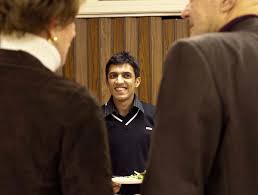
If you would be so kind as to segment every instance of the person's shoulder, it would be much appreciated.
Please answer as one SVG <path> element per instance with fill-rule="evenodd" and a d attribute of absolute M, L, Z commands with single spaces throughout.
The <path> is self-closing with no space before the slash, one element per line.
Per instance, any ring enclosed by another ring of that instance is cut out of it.
<path fill-rule="evenodd" d="M 142 103 L 143 107 L 147 107 L 151 109 L 155 109 L 156 107 L 156 106 L 150 103 L 148 103 L 144 101 L 139 101 Z"/>
<path fill-rule="evenodd" d="M 226 46 L 235 44 L 241 40 L 240 37 L 244 37 L 243 33 L 247 33 L 245 32 L 215 32 L 211 33 L 208 33 L 196 36 L 186 38 L 182 39 L 179 40 L 174 43 L 172 48 L 184 48 L 182 47 L 189 48 L 209 52 L 213 50 L 220 50 L 221 48 L 225 48 Z"/>
<path fill-rule="evenodd" d="M 76 113 L 79 117 L 80 113 L 90 113 L 98 109 L 98 105 L 96 100 L 95 99 L 89 92 L 86 88 L 74 82 L 58 76 L 55 76 L 50 78 L 41 91 L 43 97 L 48 104 L 52 105 L 53 109 L 63 110 L 63 113 L 60 113 L 60 115 L 63 115 L 69 112 L 69 113 Z"/>
<path fill-rule="evenodd" d="M 78 96 L 78 97 L 82 96 L 85 98 L 90 98 L 91 95 L 90 94 L 87 89 L 83 87 L 79 84 L 75 82 L 69 80 L 65 78 L 58 76 L 54 76 L 50 78 L 49 78 L 45 86 L 44 90 L 48 91 L 50 93 L 62 96 L 64 97 L 64 99 L 71 97 L 69 96 L 74 96 L 74 97 Z"/>
<path fill-rule="evenodd" d="M 156 110 L 156 106 L 152 105 L 154 104 L 143 102 L 145 101 L 141 101 L 145 114 L 150 114 L 148 115 L 154 116 Z"/>
<path fill-rule="evenodd" d="M 231 55 L 233 55 L 238 52 L 238 48 L 242 47 L 241 46 L 240 34 L 243 32 L 214 32 L 192 37 L 182 39 L 175 42 L 172 47 L 168 54 L 169 59 L 175 57 L 181 56 L 180 54 L 191 56 L 200 57 L 198 58 L 206 59 L 206 61 L 213 61 L 217 59 L 221 59 L 231 57 Z"/>
<path fill-rule="evenodd" d="M 219 33 L 208 33 L 206 34 L 200 35 L 186 38 L 180 39 L 175 42 L 172 46 L 172 48 L 187 47 L 198 47 L 206 45 L 210 45 L 210 43 L 217 42 L 224 36 Z"/>
<path fill-rule="evenodd" d="M 144 111 L 144 115 L 147 122 L 151 127 L 154 126 L 154 121 L 156 109 L 156 106 L 152 105 L 152 104 L 141 101 Z"/>

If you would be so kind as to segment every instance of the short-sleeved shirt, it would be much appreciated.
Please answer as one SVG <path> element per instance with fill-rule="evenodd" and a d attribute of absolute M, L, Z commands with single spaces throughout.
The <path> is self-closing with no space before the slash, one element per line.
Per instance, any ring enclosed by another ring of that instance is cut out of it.
<path fill-rule="evenodd" d="M 134 171 L 141 172 L 145 171 L 146 160 L 147 162 L 148 157 L 150 142 L 150 137 L 152 130 L 154 126 L 154 119 L 155 108 L 153 105 L 142 102 L 135 96 L 132 107 L 129 112 L 125 117 L 120 115 L 117 111 L 113 102 L 112 96 L 106 104 L 102 106 L 105 117 L 107 127 L 108 131 L 110 151 L 112 166 L 113 175 L 118 176 L 125 176 L 130 175 L 134 173 Z"/>

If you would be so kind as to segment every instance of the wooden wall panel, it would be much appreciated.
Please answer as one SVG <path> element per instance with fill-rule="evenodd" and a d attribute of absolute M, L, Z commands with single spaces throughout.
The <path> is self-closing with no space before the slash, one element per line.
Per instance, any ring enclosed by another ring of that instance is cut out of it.
<path fill-rule="evenodd" d="M 188 20 L 176 19 L 174 20 L 175 24 L 174 22 L 175 28 L 174 26 L 175 32 L 175 40 L 182 38 L 188 37 L 189 36 L 189 32 L 187 28 L 185 28 L 188 24 Z"/>
<path fill-rule="evenodd" d="M 138 53 L 138 57 L 141 70 L 141 75 L 140 73 L 141 79 L 141 83 L 139 87 L 139 93 L 138 93 L 142 100 L 146 102 L 151 102 L 151 80 L 150 82 L 151 76 L 151 67 L 150 58 L 151 54 L 150 49 L 151 44 L 150 42 L 151 38 L 150 25 L 150 17 L 143 17 L 139 18 L 139 38 Z"/>
<path fill-rule="evenodd" d="M 162 72 L 163 57 L 162 36 L 162 21 L 160 17 L 151 17 L 150 24 L 151 39 L 150 38 L 151 48 L 150 60 L 151 62 L 151 80 L 150 84 L 151 94 L 151 101 L 149 101 L 153 104 L 156 104 L 158 91 L 159 91 L 159 85 L 161 80 Z"/>
<path fill-rule="evenodd" d="M 130 52 L 137 60 L 138 58 L 138 19 L 134 17 L 127 17 L 129 18 L 125 18 L 125 50 Z"/>
<path fill-rule="evenodd" d="M 188 31 L 188 23 L 186 20 L 170 17 L 130 17 L 122 18 L 106 18 L 84 19 L 76 19 L 77 35 L 72 45 L 64 69 L 58 74 L 62 74 L 66 77 L 79 83 L 88 88 L 101 104 L 107 101 L 110 95 L 105 83 L 105 65 L 110 56 L 117 52 L 124 50 L 129 51 L 137 59 L 140 64 L 142 81 L 137 93 L 141 99 L 147 102 L 156 103 L 158 91 L 163 69 L 162 65 L 168 50 L 177 39 L 189 36 Z"/>
<path fill-rule="evenodd" d="M 88 78 L 88 88 L 93 92 L 95 96 L 99 98 L 101 97 L 100 88 L 101 81 L 100 76 L 100 67 L 99 63 L 100 63 L 99 59 L 100 54 L 99 33 L 99 19 L 89 19 L 87 22 L 87 34 L 83 36 L 87 36 L 87 50 L 88 52 L 84 54 L 87 56 L 87 62 L 88 68 L 87 66 L 88 72 L 87 71 Z"/>
<path fill-rule="evenodd" d="M 164 18 L 163 21 L 162 25 L 163 39 L 162 38 L 163 46 L 163 58 L 164 60 L 166 56 L 169 49 L 175 40 L 176 29 L 174 27 L 175 19 L 168 18 Z"/>
<path fill-rule="evenodd" d="M 76 52 L 74 48 L 74 41 L 73 41 L 69 51 L 66 59 L 66 63 L 63 68 L 63 72 L 62 70 L 64 76 L 69 79 L 73 81 L 75 81 L 75 71 L 76 65 L 75 67 L 76 56 L 75 52 Z M 60 74 L 60 70 L 57 70 L 58 74 Z"/>
<path fill-rule="evenodd" d="M 78 35 L 74 42 L 74 49 L 73 47 L 75 53 L 74 54 L 75 62 L 74 66 L 76 67 L 75 70 L 75 81 L 86 87 L 88 86 L 88 66 L 86 66 L 87 60 L 88 59 L 86 53 L 87 55 L 87 36 L 80 36 L 82 35 L 86 35 L 87 33 L 87 25 L 86 21 L 82 19 L 78 19 L 76 22 L 76 29 L 78 33 L 79 31 L 79 37 Z"/>
<path fill-rule="evenodd" d="M 112 53 L 116 53 L 121 51 L 125 49 L 125 22 L 124 24 L 125 19 L 123 18 L 112 18 L 112 42 L 113 44 Z"/>
<path fill-rule="evenodd" d="M 106 102 L 109 98 L 110 94 L 108 89 L 106 86 L 105 69 L 105 65 L 110 57 L 111 56 L 112 44 L 112 28 L 111 26 L 112 22 L 110 18 L 104 18 L 100 19 L 100 57 L 99 55 L 100 62 L 99 67 L 100 65 L 100 72 L 101 84 L 100 82 L 101 95 L 100 99 L 101 103 L 102 103 Z"/>
<path fill-rule="evenodd" d="M 138 44 L 139 40 L 138 25 L 138 19 L 134 17 L 127 17 L 129 18 L 125 18 L 125 50 L 131 53 L 137 60 L 138 62 Z M 139 91 L 137 87 L 136 92 L 136 94 L 139 95 L 138 92 Z"/>

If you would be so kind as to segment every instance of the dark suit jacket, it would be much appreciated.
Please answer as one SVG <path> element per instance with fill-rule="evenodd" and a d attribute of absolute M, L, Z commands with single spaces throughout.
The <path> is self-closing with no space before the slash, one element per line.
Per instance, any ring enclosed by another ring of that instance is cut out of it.
<path fill-rule="evenodd" d="M 258 17 L 245 17 L 234 21 L 225 29 L 229 32 L 214 33 L 178 41 L 172 48 L 166 59 L 164 77 L 162 81 L 157 108 L 157 118 L 151 154 L 151 158 L 143 186 L 143 195 L 202 195 L 258 195 L 258 189 L 258 61 Z"/>
<path fill-rule="evenodd" d="M 110 161 L 108 153 L 106 130 L 103 121 L 99 118 L 103 118 L 101 111 L 85 89 L 73 83 L 55 75 L 46 68 L 35 58 L 25 52 L 17 51 L 0 50 L 0 165 L 0 195 L 91 195 L 96 194 L 107 195 L 112 194 L 111 180 Z"/>

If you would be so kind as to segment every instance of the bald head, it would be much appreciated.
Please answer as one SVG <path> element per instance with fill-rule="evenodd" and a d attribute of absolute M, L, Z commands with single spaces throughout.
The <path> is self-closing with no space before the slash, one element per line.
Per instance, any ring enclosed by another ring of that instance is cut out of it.
<path fill-rule="evenodd" d="M 210 32 L 214 32 L 218 31 L 222 27 L 230 21 L 237 17 L 249 14 L 254 14 L 258 15 L 258 0 L 190 0 L 190 1 L 182 13 L 182 18 L 190 18 L 190 32 L 191 36 Z"/>

